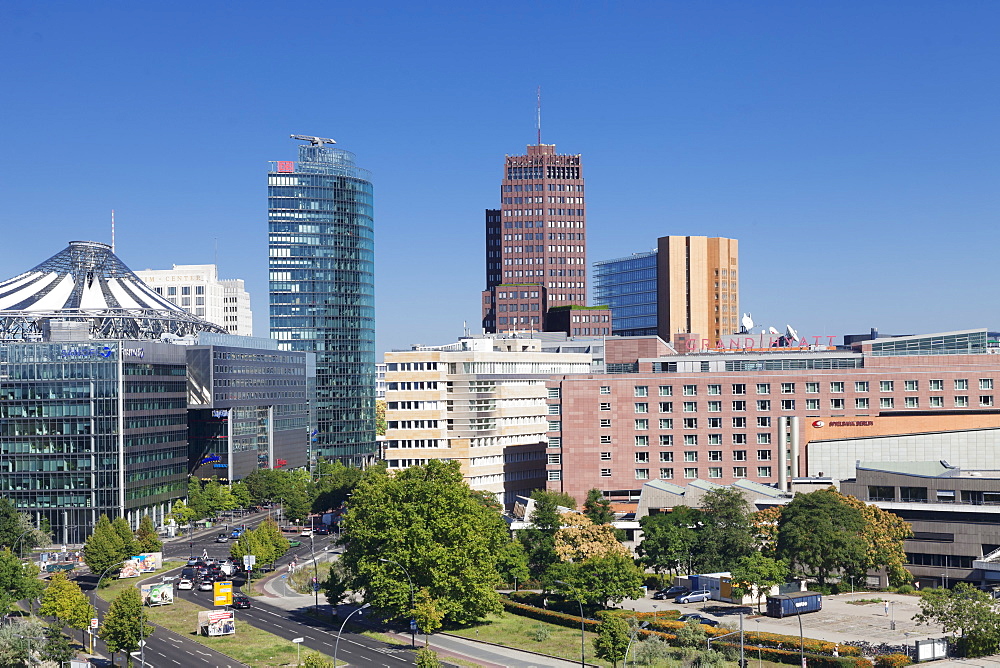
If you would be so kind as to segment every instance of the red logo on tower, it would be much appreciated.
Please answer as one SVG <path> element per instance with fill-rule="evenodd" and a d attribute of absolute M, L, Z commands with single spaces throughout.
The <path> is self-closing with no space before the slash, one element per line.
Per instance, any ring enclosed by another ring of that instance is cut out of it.
<path fill-rule="evenodd" d="M 277 161 L 277 172 L 282 173 L 289 173 L 294 172 L 295 165 L 294 161 Z"/>
<path fill-rule="evenodd" d="M 812 426 L 815 428 L 821 428 L 825 426 L 824 422 L 820 420 L 819 420 L 812 422 Z"/>

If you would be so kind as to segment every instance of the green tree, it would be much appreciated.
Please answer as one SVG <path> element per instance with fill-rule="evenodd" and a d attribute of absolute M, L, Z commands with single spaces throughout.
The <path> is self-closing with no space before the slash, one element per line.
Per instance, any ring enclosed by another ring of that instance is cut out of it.
<path fill-rule="evenodd" d="M 702 518 L 700 527 L 697 531 L 697 542 L 693 552 L 701 572 L 717 572 L 729 570 L 734 561 L 750 554 L 754 548 L 754 534 L 750 519 L 751 508 L 742 491 L 736 488 L 717 488 L 706 492 L 701 501 Z"/>
<path fill-rule="evenodd" d="M 387 426 L 386 416 L 387 404 L 386 399 L 376 399 L 376 434 L 380 436 L 384 436 L 386 432 Z"/>
<path fill-rule="evenodd" d="M 115 530 L 107 516 L 102 514 L 99 519 L 92 534 L 88 538 L 84 545 L 83 553 L 85 562 L 91 571 L 99 576 L 115 566 L 123 562 L 126 550 L 121 537 Z"/>
<path fill-rule="evenodd" d="M 27 599 L 32 601 L 38 597 L 44 587 L 44 583 L 37 578 L 39 570 L 34 564 L 22 562 L 10 549 L 5 547 L 0 552 L 0 615 L 6 614 L 18 600 Z"/>
<path fill-rule="evenodd" d="M 285 555 L 290 548 L 290 542 L 283 534 L 275 521 L 269 518 L 262 522 L 254 531 L 261 546 L 263 546 L 266 553 L 266 558 L 263 563 L 273 563 Z"/>
<path fill-rule="evenodd" d="M 697 531 L 702 513 L 684 505 L 674 507 L 672 512 L 648 515 L 640 519 L 640 525 L 643 531 L 643 539 L 637 550 L 644 565 L 661 574 L 669 570 L 679 571 L 688 564 L 697 541 Z"/>
<path fill-rule="evenodd" d="M 183 501 L 175 501 L 172 506 L 171 512 L 165 518 L 171 520 L 180 527 L 193 523 L 198 517 L 196 510 Z"/>
<path fill-rule="evenodd" d="M 627 598 L 638 598 L 642 595 L 643 573 L 634 563 L 630 556 L 622 554 L 609 554 L 604 556 L 590 558 L 580 563 L 564 562 L 554 564 L 546 574 L 546 583 L 563 590 L 571 600 L 579 600 L 586 606 L 606 606 L 609 602 L 618 603 Z M 558 585 L 557 580 L 567 584 Z"/>
<path fill-rule="evenodd" d="M 0 666 L 7 668 L 24 668 L 30 665 L 37 665 L 37 654 L 40 648 L 39 641 L 31 639 L 41 637 L 45 632 L 45 628 L 41 621 L 35 618 L 14 618 L 11 622 L 0 627 Z"/>
<path fill-rule="evenodd" d="M 530 576 L 536 579 L 542 579 L 550 566 L 559 561 L 555 548 L 555 535 L 562 525 L 559 506 L 568 507 L 566 502 L 573 501 L 562 494 L 537 489 L 532 495 L 534 506 L 529 518 L 530 525 L 517 533 L 517 537 L 524 547 L 527 557 Z"/>
<path fill-rule="evenodd" d="M 68 579 L 64 572 L 56 572 L 50 579 L 42 594 L 39 614 L 53 617 L 64 625 L 82 632 L 89 627 L 90 619 L 96 616 L 96 611 L 77 583 Z"/>
<path fill-rule="evenodd" d="M 866 546 L 864 569 L 871 570 L 885 567 L 891 584 L 897 586 L 910 583 L 913 575 L 905 568 L 907 559 L 904 547 L 904 540 L 913 535 L 912 527 L 909 522 L 890 512 L 850 496 L 841 495 L 843 502 L 857 509 L 862 515 L 864 522 L 863 536 Z"/>
<path fill-rule="evenodd" d="M 187 498 L 186 505 L 195 513 L 191 521 L 203 518 L 207 515 L 208 511 L 204 494 L 201 480 L 193 477 L 188 478 Z"/>
<path fill-rule="evenodd" d="M 128 666 L 132 666 L 131 653 L 139 648 L 139 642 L 150 636 L 154 628 L 148 624 L 146 611 L 143 606 L 138 589 L 134 587 L 127 587 L 112 601 L 99 634 L 111 652 L 124 651 L 128 657 Z"/>
<path fill-rule="evenodd" d="M 251 555 L 256 556 L 256 563 L 249 575 L 251 579 L 254 573 L 262 566 L 270 561 L 272 546 L 263 544 L 260 534 L 255 530 L 244 532 L 236 542 L 230 544 L 230 556 L 235 563 L 242 563 L 244 556 Z"/>
<path fill-rule="evenodd" d="M 588 491 L 587 497 L 584 503 L 584 514 L 596 525 L 609 524 L 615 519 L 614 513 L 611 509 L 611 503 L 603 494 L 599 489 L 594 488 Z"/>
<path fill-rule="evenodd" d="M 351 578 L 344 565 L 341 560 L 336 560 L 331 563 L 327 578 L 320 585 L 322 591 L 326 597 L 329 604 L 335 608 L 346 599 L 348 594 L 351 590 Z"/>
<path fill-rule="evenodd" d="M 143 515 L 140 521 L 139 527 L 135 534 L 139 553 L 147 553 L 162 552 L 163 548 L 163 544 L 158 535 L 151 519 L 149 515 Z"/>
<path fill-rule="evenodd" d="M 302 664 L 303 668 L 333 668 L 333 662 L 328 660 L 320 654 L 316 652 L 309 652 L 304 655 Z"/>
<path fill-rule="evenodd" d="M 414 588 L 426 588 L 451 622 L 468 623 L 503 610 L 496 589 L 501 584 L 497 555 L 510 538 L 503 519 L 477 499 L 463 479 L 459 463 L 433 460 L 424 466 L 412 467 L 389 476 L 383 468 L 367 469 L 356 489 L 344 523 L 344 531 L 348 540 L 343 559 L 347 568 L 354 576 L 356 589 L 365 589 L 365 600 L 394 617 L 405 617 L 410 607 L 410 591 L 405 571 L 390 560 L 401 565 L 412 576 Z"/>
<path fill-rule="evenodd" d="M 705 645 L 706 637 L 706 633 L 702 624 L 690 618 L 683 626 L 675 631 L 676 639 L 676 644 L 681 647 L 699 648 Z"/>
<path fill-rule="evenodd" d="M 0 546 L 8 547 L 20 554 L 24 554 L 36 547 L 42 547 L 51 544 L 50 534 L 33 526 L 30 518 L 27 514 L 18 512 L 12 502 L 6 498 L 0 498 Z"/>
<path fill-rule="evenodd" d="M 234 508 L 246 508 L 252 504 L 252 499 L 249 490 L 243 481 L 231 484 L 230 491 L 234 504 Z"/>
<path fill-rule="evenodd" d="M 415 663 L 418 668 L 441 668 L 442 665 L 438 657 L 437 653 L 427 647 L 422 647 L 416 652 Z"/>
<path fill-rule="evenodd" d="M 306 490 L 304 485 L 290 485 L 283 500 L 283 504 L 284 516 L 287 521 L 294 522 L 300 522 L 309 516 L 312 505 L 312 501 Z"/>
<path fill-rule="evenodd" d="M 233 509 L 235 506 L 235 502 L 227 485 L 222 484 L 216 480 L 210 480 L 202 487 L 199 498 L 199 503 L 198 512 L 203 517 L 216 517 L 219 513 Z"/>
<path fill-rule="evenodd" d="M 621 616 L 603 614 L 597 629 L 598 637 L 593 640 L 595 651 L 598 657 L 611 662 L 617 668 L 617 663 L 625 658 L 625 653 L 630 641 L 628 623 Z"/>
<path fill-rule="evenodd" d="M 759 552 L 752 552 L 747 556 L 743 557 L 736 562 L 731 571 L 731 579 L 734 586 L 734 594 L 740 598 L 746 595 L 756 596 L 758 611 L 760 611 L 761 602 L 768 593 L 771 587 L 785 582 L 788 574 L 788 564 L 783 560 L 772 559 Z"/>
<path fill-rule="evenodd" d="M 317 467 L 317 481 L 313 488 L 312 512 L 322 513 L 340 508 L 349 497 L 360 480 L 362 475 L 362 469 L 346 466 L 338 460 L 331 463 L 325 462 L 320 462 Z"/>
<path fill-rule="evenodd" d="M 778 524 L 777 551 L 779 557 L 788 561 L 792 568 L 804 576 L 816 578 L 824 584 L 833 573 L 859 574 L 864 572 L 867 546 L 863 537 L 864 519 L 859 510 L 843 502 L 842 497 L 832 488 L 795 496 L 783 510 Z"/>
<path fill-rule="evenodd" d="M 41 655 L 43 659 L 53 662 L 61 668 L 64 663 L 68 663 L 76 656 L 76 652 L 72 646 L 67 636 L 62 633 L 61 629 L 56 626 L 48 626 L 45 631 L 45 636 L 46 640 L 41 650 Z"/>
<path fill-rule="evenodd" d="M 995 654 L 1000 646 L 1000 615 L 988 593 L 979 590 L 967 583 L 960 583 L 950 590 L 946 589 L 928 590 L 922 591 L 919 603 L 921 610 L 914 618 L 918 623 L 940 625 L 945 632 L 961 632 L 960 648 L 964 650 L 967 656 L 985 656 Z"/>
<path fill-rule="evenodd" d="M 444 616 L 444 612 L 433 598 L 427 588 L 422 588 L 415 594 L 415 601 L 412 615 L 418 626 L 425 636 L 425 647 L 429 647 L 429 636 L 441 628 Z"/>
<path fill-rule="evenodd" d="M 139 543 L 127 520 L 123 517 L 117 517 L 112 521 L 111 526 L 118 535 L 122 544 L 121 558 L 125 559 L 139 554 Z"/>
<path fill-rule="evenodd" d="M 259 469 L 252 472 L 243 479 L 254 503 L 264 504 L 283 500 L 286 494 L 290 480 L 287 471 L 272 469 Z"/>
<path fill-rule="evenodd" d="M 531 576 L 528 568 L 527 555 L 521 542 L 516 540 L 508 540 L 497 553 L 497 569 L 504 583 L 515 585 L 519 582 L 523 583 Z"/>

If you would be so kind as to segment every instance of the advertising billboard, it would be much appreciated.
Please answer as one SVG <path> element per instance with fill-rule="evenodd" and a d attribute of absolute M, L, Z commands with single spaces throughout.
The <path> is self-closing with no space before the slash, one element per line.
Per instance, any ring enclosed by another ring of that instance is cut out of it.
<path fill-rule="evenodd" d="M 230 610 L 220 611 L 210 611 L 204 610 L 198 612 L 198 627 L 197 632 L 203 635 L 212 636 L 217 636 L 235 634 L 235 616 L 234 612 Z"/>
<path fill-rule="evenodd" d="M 143 604 L 150 606 L 173 604 L 173 587 L 172 583 L 157 583 L 153 584 L 143 584 L 139 586 Z"/>
<path fill-rule="evenodd" d="M 214 605 L 218 606 L 223 605 L 232 605 L 232 581 L 218 581 L 213 584 Z"/>
<path fill-rule="evenodd" d="M 120 573 L 119 578 L 139 577 L 141 574 L 154 572 L 162 567 L 162 552 L 155 553 L 144 553 L 130 557 L 129 559 L 125 561 Z"/>

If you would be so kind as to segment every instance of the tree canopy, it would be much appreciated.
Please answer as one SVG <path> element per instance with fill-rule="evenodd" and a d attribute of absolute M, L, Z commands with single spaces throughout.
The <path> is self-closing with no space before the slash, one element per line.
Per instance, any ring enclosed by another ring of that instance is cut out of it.
<path fill-rule="evenodd" d="M 920 605 L 921 611 L 913 617 L 918 623 L 939 625 L 947 632 L 959 632 L 962 636 L 960 644 L 968 656 L 985 656 L 995 654 L 1000 646 L 1000 615 L 990 595 L 965 582 L 957 584 L 953 589 L 926 590 L 921 592 Z"/>
<path fill-rule="evenodd" d="M 137 587 L 125 587 L 112 602 L 100 628 L 100 637 L 112 652 L 122 651 L 129 653 L 138 649 L 140 641 L 150 636 L 153 632 L 153 627 L 148 624 L 146 611 L 142 605 L 141 597 Z M 128 663 L 131 665 L 131 656 Z"/>
<path fill-rule="evenodd" d="M 599 489 L 594 488 L 588 491 L 587 497 L 584 503 L 584 514 L 595 524 L 609 524 L 614 521 L 615 517 L 614 513 L 611 508 L 611 503 L 603 494 Z"/>
<path fill-rule="evenodd" d="M 843 496 L 830 488 L 795 496 L 783 509 L 778 523 L 777 540 L 777 554 L 802 575 L 817 578 L 822 584 L 834 573 L 859 575 L 865 572 L 867 561 L 867 546 L 863 536 L 865 527 L 864 517 L 859 509 L 845 502 Z"/>
<path fill-rule="evenodd" d="M 33 600 L 39 596 L 45 584 L 38 578 L 39 568 L 33 564 L 22 562 L 10 549 L 5 547 L 0 552 L 0 615 L 4 614 L 10 610 L 17 601 L 24 599 Z"/>

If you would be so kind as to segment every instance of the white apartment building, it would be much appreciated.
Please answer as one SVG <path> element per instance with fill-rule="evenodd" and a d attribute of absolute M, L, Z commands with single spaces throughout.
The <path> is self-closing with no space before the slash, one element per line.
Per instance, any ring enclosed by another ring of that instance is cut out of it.
<path fill-rule="evenodd" d="M 217 266 L 213 264 L 175 265 L 169 270 L 144 270 L 133 272 L 156 292 L 196 316 L 223 327 L 230 333 L 243 336 L 252 336 L 252 314 L 249 294 L 245 289 L 243 279 L 219 280 Z"/>
<path fill-rule="evenodd" d="M 591 373 L 592 355 L 588 352 L 544 352 L 538 339 L 467 338 L 445 346 L 416 346 L 411 350 L 385 353 L 386 371 L 387 430 L 382 453 L 391 471 L 425 463 L 431 459 L 458 460 L 471 489 L 491 492 L 504 506 L 512 506 L 515 497 L 545 487 L 548 442 L 546 435 L 553 408 L 545 404 L 549 391 L 545 381 L 553 374 Z"/>

